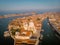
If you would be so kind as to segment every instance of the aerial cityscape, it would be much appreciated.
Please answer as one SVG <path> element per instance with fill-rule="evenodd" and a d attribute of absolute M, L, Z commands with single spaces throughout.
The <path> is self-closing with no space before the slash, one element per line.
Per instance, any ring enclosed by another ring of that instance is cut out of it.
<path fill-rule="evenodd" d="M 0 45 L 60 45 L 60 6 L 59 3 L 60 5 L 60 0 L 1 0 L 0 3 Z"/>

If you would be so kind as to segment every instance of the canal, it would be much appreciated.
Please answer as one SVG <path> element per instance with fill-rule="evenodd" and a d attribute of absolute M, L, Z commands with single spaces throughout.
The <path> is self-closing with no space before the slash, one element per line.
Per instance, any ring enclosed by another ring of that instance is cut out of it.
<path fill-rule="evenodd" d="M 43 23 L 42 30 L 43 28 L 44 32 L 42 32 L 43 36 L 43 39 L 41 45 L 60 45 L 60 40 L 56 37 L 55 33 L 52 29 L 48 23 L 48 19 L 46 19 L 41 23 Z"/>

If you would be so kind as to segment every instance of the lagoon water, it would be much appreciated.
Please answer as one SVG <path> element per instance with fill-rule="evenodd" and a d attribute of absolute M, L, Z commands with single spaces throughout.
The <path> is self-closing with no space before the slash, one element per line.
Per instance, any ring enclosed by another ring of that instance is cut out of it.
<path fill-rule="evenodd" d="M 41 44 L 42 45 L 60 45 L 60 41 L 55 35 L 55 34 L 51 28 L 47 23 L 48 23 L 48 20 L 46 19 L 41 23 L 43 23 L 42 30 L 43 28 L 44 32 L 40 32 L 43 34 L 43 38 Z M 13 39 L 10 37 L 6 38 L 5 39 L 3 35 L 4 31 L 9 30 L 7 28 L 9 23 L 14 19 L 19 17 L 9 17 L 11 18 L 6 18 L 0 19 L 0 45 L 13 45 L 14 43 Z M 40 44 L 39 43 L 39 45 L 40 45 Z"/>

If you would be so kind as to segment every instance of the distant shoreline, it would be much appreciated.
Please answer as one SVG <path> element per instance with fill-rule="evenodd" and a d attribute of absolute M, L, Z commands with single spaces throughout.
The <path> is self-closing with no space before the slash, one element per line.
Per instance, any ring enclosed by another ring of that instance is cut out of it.
<path fill-rule="evenodd" d="M 37 15 L 46 15 L 49 14 L 47 15 L 52 14 L 58 14 L 59 16 L 60 12 L 48 12 L 40 14 L 38 14 L 35 12 L 29 12 L 31 13 L 27 13 L 17 14 L 12 14 L 2 15 L 1 14 L 0 19 L 5 18 L 14 17 L 25 16 Z"/>

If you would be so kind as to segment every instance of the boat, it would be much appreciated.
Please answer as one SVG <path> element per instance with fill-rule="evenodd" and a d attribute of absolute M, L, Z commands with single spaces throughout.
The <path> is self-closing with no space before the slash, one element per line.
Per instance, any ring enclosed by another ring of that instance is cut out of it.
<path fill-rule="evenodd" d="M 5 31 L 4 33 L 4 37 L 9 37 L 10 36 L 9 31 Z"/>

